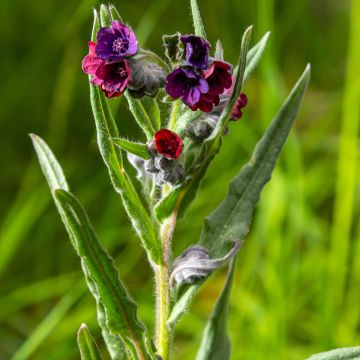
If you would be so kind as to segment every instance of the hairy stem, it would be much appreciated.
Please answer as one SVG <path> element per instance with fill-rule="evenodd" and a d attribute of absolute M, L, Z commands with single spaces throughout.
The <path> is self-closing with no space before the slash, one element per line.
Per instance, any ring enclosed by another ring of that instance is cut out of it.
<path fill-rule="evenodd" d="M 171 242 L 176 222 L 177 213 L 175 210 L 172 215 L 166 220 L 164 222 L 161 227 L 161 244 L 163 257 L 162 258 L 162 263 L 156 267 L 156 284 L 157 306 L 157 321 L 156 328 L 157 350 L 158 354 L 162 357 L 162 360 L 168 360 L 171 340 L 171 331 L 167 324 L 170 312 L 170 287 L 169 280 L 170 274 L 171 246 Z"/>

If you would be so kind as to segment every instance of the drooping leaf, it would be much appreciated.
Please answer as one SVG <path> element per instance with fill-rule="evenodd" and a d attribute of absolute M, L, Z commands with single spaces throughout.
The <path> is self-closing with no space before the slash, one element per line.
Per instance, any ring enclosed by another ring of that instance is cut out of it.
<path fill-rule="evenodd" d="M 355 347 L 341 348 L 340 348 L 329 351 L 316 354 L 313 355 L 306 360 L 356 360 L 360 359 L 360 346 Z"/>
<path fill-rule="evenodd" d="M 112 258 L 108 254 L 99 241 L 85 211 L 77 199 L 69 192 L 62 189 L 55 190 L 55 197 L 58 202 L 62 219 L 72 239 L 76 251 L 82 262 L 84 268 L 89 277 L 93 281 L 100 300 L 104 307 L 106 315 L 106 322 L 112 334 L 119 334 L 131 353 L 135 355 L 140 359 L 154 359 L 150 344 L 146 334 L 145 326 L 137 319 L 137 306 L 134 300 L 130 296 L 120 280 Z"/>
<path fill-rule="evenodd" d="M 211 162 L 220 149 L 221 145 L 222 134 L 228 123 L 231 113 L 236 101 L 240 94 L 242 87 L 242 81 L 245 69 L 248 50 L 252 31 L 252 27 L 249 27 L 243 35 L 239 60 L 239 64 L 234 86 L 234 90 L 227 104 L 220 117 L 214 130 L 208 139 L 205 140 L 197 160 L 191 169 L 188 170 L 186 180 L 182 183 L 176 186 L 162 199 L 158 203 L 155 208 L 155 214 L 159 220 L 168 217 L 175 208 L 178 212 L 179 216 L 183 216 L 187 208 L 194 198 L 202 180 Z"/>
<path fill-rule="evenodd" d="M 102 358 L 98 348 L 87 327 L 86 324 L 83 323 L 80 327 L 77 334 L 77 341 L 81 356 L 81 360 L 101 360 Z"/>
<path fill-rule="evenodd" d="M 229 337 L 227 333 L 227 324 L 228 306 L 233 277 L 235 266 L 235 260 L 232 260 L 230 264 L 226 281 L 222 292 L 216 303 L 212 314 L 204 330 L 201 344 L 196 357 L 196 360 L 219 360 L 217 359 L 228 360 L 230 357 L 231 345 Z"/>
<path fill-rule="evenodd" d="M 195 35 L 200 36 L 206 39 L 206 34 L 205 30 L 201 17 L 198 5 L 197 0 L 190 0 L 191 10 Z"/>
<path fill-rule="evenodd" d="M 229 187 L 229 192 L 218 208 L 211 213 L 206 219 L 201 235 L 200 243 L 211 250 L 212 256 L 220 256 L 226 253 L 230 245 L 235 241 L 242 241 L 249 231 L 253 211 L 259 199 L 262 190 L 266 183 L 270 180 L 272 172 L 275 166 L 277 158 L 288 135 L 301 103 L 305 92 L 309 82 L 310 74 L 310 66 L 307 66 L 304 72 L 299 80 L 264 134 L 256 146 L 251 159 L 249 163 L 242 168 L 240 172 L 232 181 Z"/>
<path fill-rule="evenodd" d="M 148 159 L 149 157 L 146 148 L 146 144 L 135 142 L 122 138 L 114 138 L 116 139 L 112 139 L 112 140 L 115 145 L 128 152 L 144 159 Z"/>
<path fill-rule="evenodd" d="M 112 141 L 113 138 L 119 138 L 119 134 L 107 100 L 99 87 L 90 84 L 90 96 L 92 109 L 95 121 L 97 136 L 97 141 L 101 155 L 108 169 L 109 174 L 114 187 L 121 197 L 126 211 L 131 221 L 133 226 L 149 256 L 155 263 L 159 263 L 161 258 L 160 251 L 160 247 L 157 238 L 157 230 L 154 226 L 151 220 L 150 215 L 144 206 L 130 179 L 123 166 L 123 162 L 120 150 L 118 152 Z M 98 17 L 96 12 L 94 12 L 94 21 L 92 37 L 94 37 L 99 26 Z"/>

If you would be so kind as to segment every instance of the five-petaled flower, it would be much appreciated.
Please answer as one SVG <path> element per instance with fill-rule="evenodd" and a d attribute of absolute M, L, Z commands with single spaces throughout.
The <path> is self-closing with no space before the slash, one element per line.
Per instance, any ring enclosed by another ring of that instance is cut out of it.
<path fill-rule="evenodd" d="M 113 21 L 110 27 L 104 27 L 99 30 L 97 34 L 97 42 L 95 50 L 97 57 L 105 60 L 112 61 L 120 60 L 130 56 L 135 55 L 138 49 L 138 42 L 136 37 L 133 31 L 127 26 L 123 24 L 118 21 Z"/>
<path fill-rule="evenodd" d="M 198 36 L 192 35 L 180 36 L 180 41 L 186 45 L 185 55 L 187 63 L 177 68 L 167 76 L 166 83 L 166 91 L 172 98 L 177 99 L 179 98 L 194 111 L 198 109 L 204 112 L 210 112 L 214 105 L 218 105 L 220 101 L 219 97 L 225 90 L 230 88 L 232 84 L 231 73 L 232 67 L 228 64 L 222 61 L 210 61 L 208 54 L 211 45 L 204 39 Z"/>
<path fill-rule="evenodd" d="M 119 96 L 124 92 L 131 76 L 131 70 L 126 60 L 124 59 L 117 61 L 108 62 L 98 57 L 96 53 L 96 44 L 93 42 L 89 42 L 89 54 L 83 59 L 82 66 L 83 70 L 86 74 L 91 75 L 91 83 L 99 86 L 108 98 Z"/>
<path fill-rule="evenodd" d="M 171 131 L 167 129 L 161 129 L 156 132 L 154 137 L 155 145 L 157 153 L 169 159 L 177 159 L 180 155 L 182 151 L 183 146 L 183 142 L 181 138 L 176 133 Z"/>

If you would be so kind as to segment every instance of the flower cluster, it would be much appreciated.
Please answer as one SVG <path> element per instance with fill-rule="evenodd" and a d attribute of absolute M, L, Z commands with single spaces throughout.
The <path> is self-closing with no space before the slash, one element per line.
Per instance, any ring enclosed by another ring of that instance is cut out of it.
<path fill-rule="evenodd" d="M 220 96 L 227 89 L 231 88 L 232 82 L 231 73 L 232 69 L 231 65 L 222 61 L 210 59 L 209 54 L 210 45 L 208 41 L 198 36 L 192 35 L 185 35 L 180 37 L 180 41 L 185 45 L 185 52 L 186 62 L 178 67 L 166 77 L 166 92 L 174 99 L 181 98 L 182 101 L 194 111 L 199 109 L 204 112 L 210 112 L 214 105 L 220 104 Z"/>
<path fill-rule="evenodd" d="M 184 168 L 180 163 L 176 161 L 179 157 L 183 148 L 183 141 L 177 134 L 167 129 L 161 129 L 155 133 L 153 140 L 147 143 L 147 149 L 150 159 L 145 162 L 145 169 L 146 171 L 154 174 L 156 183 L 160 185 L 166 182 L 170 184 L 174 184 L 184 176 Z"/>
<path fill-rule="evenodd" d="M 104 27 L 99 30 L 97 34 L 97 43 L 89 42 L 89 54 L 83 59 L 82 66 L 84 72 L 92 77 L 91 83 L 99 86 L 108 98 L 119 96 L 124 92 L 131 78 L 131 69 L 126 58 L 135 55 L 138 50 L 138 43 L 134 32 L 127 26 L 117 21 L 113 21 L 110 27 Z"/>

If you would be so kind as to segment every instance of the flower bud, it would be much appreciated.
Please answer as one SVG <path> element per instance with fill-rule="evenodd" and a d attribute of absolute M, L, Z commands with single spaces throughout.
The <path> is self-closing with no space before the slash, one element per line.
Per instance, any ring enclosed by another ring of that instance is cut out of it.
<path fill-rule="evenodd" d="M 165 85 L 165 80 L 166 76 L 163 67 L 159 65 L 158 59 L 157 55 L 149 51 L 141 50 L 134 56 L 128 59 L 129 64 L 131 69 L 131 79 L 128 85 L 129 93 L 133 96 L 137 98 L 141 98 L 145 95 L 153 97 L 157 94 L 158 90 Z"/>
<path fill-rule="evenodd" d="M 237 242 L 228 253 L 224 257 L 216 259 L 210 259 L 209 250 L 203 246 L 199 245 L 194 245 L 185 250 L 179 257 L 175 259 L 170 277 L 170 282 L 171 286 L 185 284 L 191 284 L 199 280 L 206 279 L 216 269 L 225 264 L 228 260 L 236 255 L 240 248 L 240 243 Z"/>
<path fill-rule="evenodd" d="M 153 156 L 157 155 L 157 151 L 156 149 L 155 142 L 154 140 L 150 140 L 146 143 L 146 147 L 147 153 L 150 155 L 148 156 L 155 157 Z"/>
<path fill-rule="evenodd" d="M 181 164 L 177 164 L 172 170 L 166 171 L 164 173 L 163 177 L 164 181 L 172 185 L 173 185 L 183 178 L 185 174 L 185 170 L 183 166 Z"/>
<path fill-rule="evenodd" d="M 161 156 L 157 156 L 156 158 L 155 156 L 155 166 L 160 170 L 164 170 L 166 171 L 172 169 L 175 165 L 175 163 L 173 159 L 169 159 L 165 157 Z"/>
<path fill-rule="evenodd" d="M 207 118 L 200 119 L 195 123 L 191 124 L 188 128 L 186 133 L 193 141 L 198 142 L 202 142 L 207 138 L 209 137 L 215 127 L 217 122 L 214 118 L 210 117 L 205 117 Z"/>
<path fill-rule="evenodd" d="M 157 167 L 156 168 L 154 159 L 148 159 L 150 160 L 146 160 L 144 164 L 145 166 L 145 171 L 149 172 L 150 173 L 158 173 L 159 171 Z"/>

